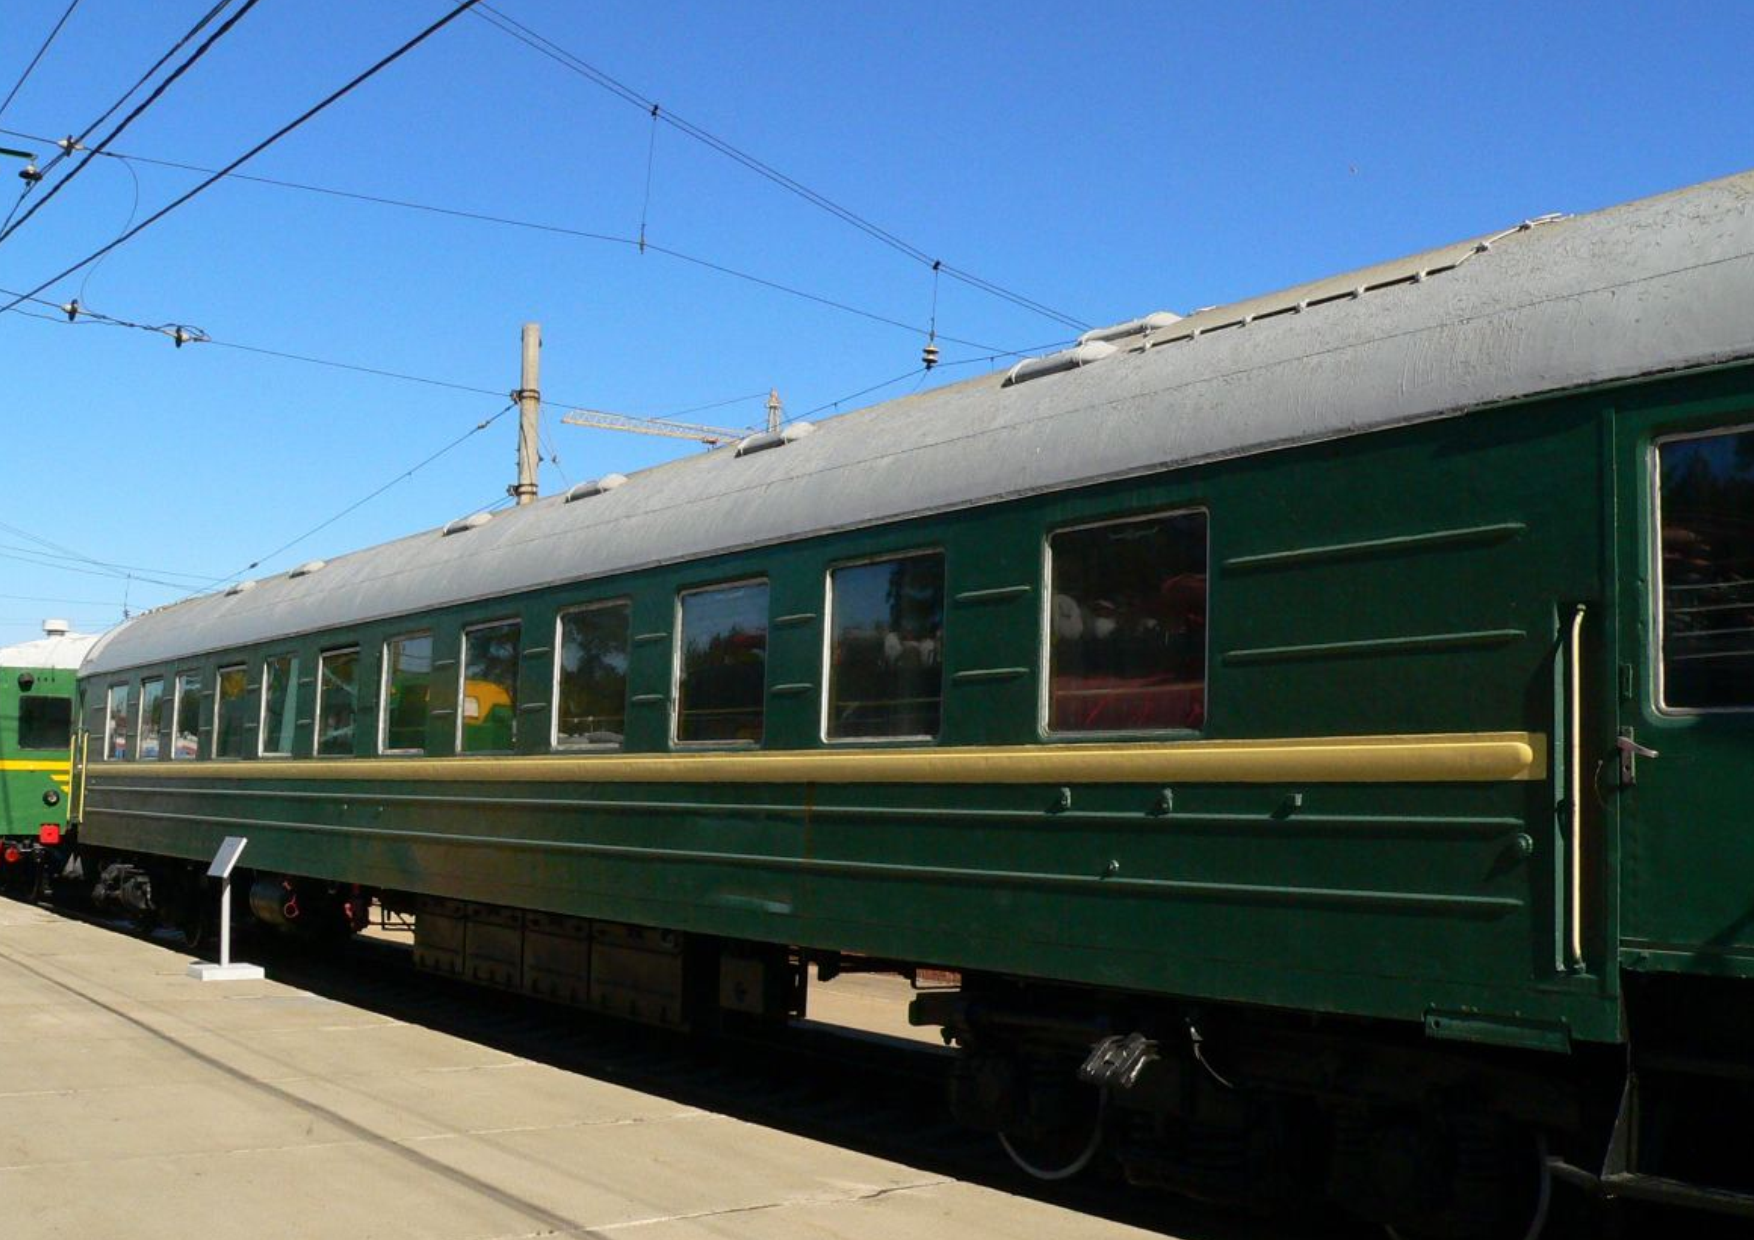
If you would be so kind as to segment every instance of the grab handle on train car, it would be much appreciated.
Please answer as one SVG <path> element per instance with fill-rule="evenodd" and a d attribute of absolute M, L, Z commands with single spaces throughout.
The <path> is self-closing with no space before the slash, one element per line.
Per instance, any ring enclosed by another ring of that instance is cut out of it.
<path fill-rule="evenodd" d="M 1620 764 L 1619 781 L 1621 787 L 1631 787 L 1637 783 L 1636 762 L 1639 757 L 1654 759 L 1659 757 L 1659 752 L 1636 742 L 1631 727 L 1621 728 L 1616 739 L 1616 747 L 1619 753 Z"/>

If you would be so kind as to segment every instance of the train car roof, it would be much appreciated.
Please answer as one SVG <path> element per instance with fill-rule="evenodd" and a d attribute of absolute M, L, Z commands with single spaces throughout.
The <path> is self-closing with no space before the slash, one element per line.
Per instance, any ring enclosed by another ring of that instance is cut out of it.
<path fill-rule="evenodd" d="M 0 668 L 69 669 L 78 667 L 101 635 L 63 632 L 0 648 Z"/>
<path fill-rule="evenodd" d="M 1456 415 L 1521 398 L 1754 357 L 1754 172 L 1587 214 L 1543 219 L 1428 253 L 1181 318 L 1163 313 L 1087 337 L 1075 348 L 1011 376 L 995 373 L 829 419 L 807 436 L 765 452 L 725 447 L 634 474 L 622 485 L 571 503 L 557 495 L 475 524 L 461 522 L 333 559 L 313 571 L 276 576 L 148 613 L 108 633 L 93 650 L 83 670 L 102 673 L 557 584 Z"/>

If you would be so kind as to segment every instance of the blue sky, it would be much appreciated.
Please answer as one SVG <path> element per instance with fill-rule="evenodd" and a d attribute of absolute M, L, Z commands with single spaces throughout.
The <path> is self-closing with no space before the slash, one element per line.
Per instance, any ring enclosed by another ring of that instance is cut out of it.
<path fill-rule="evenodd" d="M 29 638 L 49 613 L 95 629 L 219 579 L 262 575 L 439 524 L 500 499 L 514 472 L 515 415 L 504 417 L 344 518 L 264 559 L 498 413 L 517 380 L 520 323 L 543 323 L 545 490 L 704 449 L 684 442 L 561 426 L 568 405 L 750 427 L 775 386 L 791 414 L 849 408 L 1009 363 L 991 355 L 1055 345 L 1075 333 L 1059 321 L 942 277 L 935 298 L 945 366 L 916 374 L 935 295 L 930 266 L 876 241 L 673 128 L 649 114 L 469 14 L 242 169 L 262 176 L 629 239 L 641 225 L 652 243 L 857 309 L 856 314 L 631 245 L 228 180 L 44 295 L 139 323 L 199 326 L 217 343 L 175 347 L 163 334 L 0 315 L 6 485 L 0 504 L 0 644 Z M 576 3 L 565 0 L 490 0 L 495 8 L 644 96 L 941 260 L 1091 325 L 1215 304 L 1497 229 L 1543 212 L 1588 210 L 1748 168 L 1753 5 L 1240 3 L 1095 9 L 1045 4 Z M 214 168 L 228 162 L 447 10 L 443 1 L 264 0 L 113 144 L 118 153 Z M 211 5 L 212 0 L 83 0 L 0 120 L 0 145 L 53 153 L 40 139 L 82 130 Z M 136 160 L 99 159 L 0 247 L 0 287 L 24 291 L 108 241 L 200 178 Z M 12 0 L 0 39 L 0 98 L 66 8 L 65 0 Z M 479 392 L 399 381 L 227 347 L 246 346 L 421 376 Z M 0 213 L 13 204 L 16 160 L 0 160 Z"/>

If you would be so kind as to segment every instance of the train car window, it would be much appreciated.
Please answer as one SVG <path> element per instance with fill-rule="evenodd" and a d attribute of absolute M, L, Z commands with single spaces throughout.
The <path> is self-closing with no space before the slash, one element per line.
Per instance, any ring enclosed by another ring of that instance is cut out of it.
<path fill-rule="evenodd" d="M 828 739 L 935 738 L 940 730 L 943 673 L 944 555 L 928 553 L 836 568 L 829 573 L 828 667 L 823 735 Z"/>
<path fill-rule="evenodd" d="M 753 581 L 682 593 L 679 597 L 677 703 L 674 739 L 679 742 L 761 742 L 764 726 L 767 621 L 769 588 L 765 581 Z"/>
<path fill-rule="evenodd" d="M 133 689 L 131 684 L 112 685 L 108 690 L 106 724 L 105 757 L 109 760 L 122 760 L 131 756 L 132 749 L 131 736 Z"/>
<path fill-rule="evenodd" d="M 388 753 L 424 753 L 430 700 L 430 684 L 433 658 L 431 634 L 417 634 L 394 639 L 384 644 L 383 685 L 380 720 L 380 751 Z"/>
<path fill-rule="evenodd" d="M 247 701 L 248 693 L 248 676 L 246 666 L 221 667 L 218 672 L 218 696 L 215 714 L 213 740 L 213 757 L 218 758 L 240 758 L 244 756 L 248 717 Z"/>
<path fill-rule="evenodd" d="M 354 731 L 359 661 L 359 649 L 355 648 L 323 652 L 319 658 L 315 715 L 316 722 L 314 751 L 317 756 L 351 756 L 355 751 Z"/>
<path fill-rule="evenodd" d="M 556 672 L 554 744 L 558 747 L 620 746 L 624 739 L 629 657 L 630 605 L 624 602 L 592 606 L 563 613 L 558 619 Z"/>
<path fill-rule="evenodd" d="M 519 621 L 505 621 L 464 630 L 463 641 L 462 678 L 458 715 L 458 751 L 463 753 L 506 752 L 515 749 L 518 711 L 518 682 L 521 630 Z"/>
<path fill-rule="evenodd" d="M 71 742 L 72 722 L 72 699 L 64 697 L 24 696 L 19 699 L 18 732 L 18 747 L 22 749 L 68 751 Z"/>
<path fill-rule="evenodd" d="M 198 758 L 201 681 L 199 673 L 184 672 L 177 675 L 175 682 L 175 696 L 173 707 L 171 756 L 173 760 Z"/>
<path fill-rule="evenodd" d="M 1754 426 L 1661 442 L 1658 446 L 1658 508 L 1660 535 L 1660 641 L 1659 702 L 1665 708 L 1692 711 L 1748 710 L 1754 707 L 1754 522 Z"/>
<path fill-rule="evenodd" d="M 1046 728 L 1054 732 L 1120 732 L 1201 727 L 1205 718 L 1207 514 L 1191 511 L 1068 529 L 1050 537 L 1047 629 Z"/>
<path fill-rule="evenodd" d="M 165 704 L 163 678 L 155 678 L 142 681 L 139 714 L 137 755 L 140 760 L 156 760 L 161 757 L 160 742 Z"/>
<path fill-rule="evenodd" d="M 296 655 L 281 655 L 265 659 L 262 671 L 261 716 L 259 722 L 259 753 L 264 756 L 291 756 L 296 714 L 294 702 L 300 662 Z"/>

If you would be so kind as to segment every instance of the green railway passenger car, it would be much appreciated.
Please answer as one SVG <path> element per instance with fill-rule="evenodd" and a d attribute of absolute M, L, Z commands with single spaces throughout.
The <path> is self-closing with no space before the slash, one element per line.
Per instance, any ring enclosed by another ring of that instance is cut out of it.
<path fill-rule="evenodd" d="M 35 890 L 45 870 L 42 859 L 47 856 L 50 868 L 58 868 L 71 782 L 71 746 L 77 667 L 96 637 L 73 634 L 64 620 L 48 620 L 41 639 L 0 648 L 0 888 Z"/>
<path fill-rule="evenodd" d="M 187 908 L 222 837 L 247 835 L 255 910 L 270 921 L 355 924 L 369 895 L 413 911 L 424 965 L 645 1020 L 694 1025 L 798 1012 L 804 964 L 953 970 L 959 987 L 919 995 L 912 1012 L 959 1047 L 953 1106 L 1044 1177 L 1112 1158 L 1131 1180 L 1218 1199 L 1329 1197 L 1411 1235 L 1486 1236 L 1538 1232 L 1552 1184 L 1749 1213 L 1754 1160 L 1723 1138 L 1754 1100 L 1754 841 L 1743 795 L 1754 772 L 1754 174 L 1586 215 L 1552 219 L 1232 306 L 1117 325 L 1015 369 L 740 444 L 139 616 L 102 640 L 83 667 L 79 861 L 102 895 L 141 907 Z"/>

